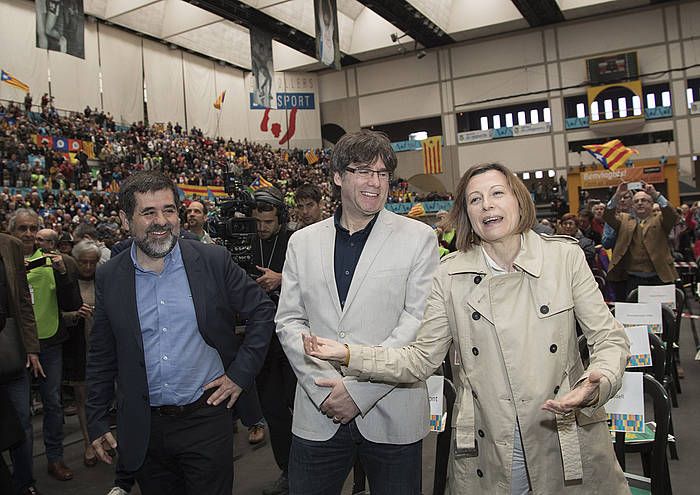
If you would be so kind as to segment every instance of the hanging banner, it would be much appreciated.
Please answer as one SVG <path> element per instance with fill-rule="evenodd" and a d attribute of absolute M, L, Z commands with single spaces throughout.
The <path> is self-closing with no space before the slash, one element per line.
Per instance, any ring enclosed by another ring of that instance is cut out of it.
<path fill-rule="evenodd" d="M 83 59 L 85 58 L 84 51 L 84 13 L 83 0 L 36 0 L 36 47 L 42 49 L 64 53 Z"/>
<path fill-rule="evenodd" d="M 319 61 L 326 66 L 335 68 L 337 70 L 341 70 L 338 29 L 337 8 L 336 0 L 314 0 L 314 6 L 316 25 L 316 56 Z"/>
<path fill-rule="evenodd" d="M 250 27 L 250 38 L 253 85 L 252 104 L 260 108 L 273 108 L 273 81 L 274 71 L 272 49 L 272 39 L 270 33 L 254 27 Z"/>
<path fill-rule="evenodd" d="M 581 172 L 581 188 L 586 189 L 611 187 L 615 187 L 622 182 L 636 182 L 643 181 L 651 184 L 664 182 L 663 165 L 651 167 L 624 167 L 613 170 L 608 170 L 602 169 L 600 170 Z"/>

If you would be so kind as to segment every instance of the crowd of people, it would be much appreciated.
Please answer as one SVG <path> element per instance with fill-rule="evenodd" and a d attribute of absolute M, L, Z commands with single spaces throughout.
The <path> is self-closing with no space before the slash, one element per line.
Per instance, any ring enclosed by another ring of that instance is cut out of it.
<path fill-rule="evenodd" d="M 12 104 L 0 108 L 0 165 L 4 188 L 0 195 L 0 237 L 5 313 L 20 330 L 28 369 L 0 383 L 0 406 L 11 407 L 19 434 L 0 449 L 11 449 L 12 475 L 0 461 L 0 484 L 22 494 L 39 494 L 33 474 L 30 381 L 37 380 L 43 409 L 42 430 L 50 476 L 67 482 L 75 472 L 64 462 L 62 384 L 71 386 L 83 434 L 85 466 L 108 461 L 118 452 L 113 495 L 125 495 L 137 482 L 145 495 L 173 490 L 187 481 L 187 492 L 230 493 L 233 476 L 231 408 L 249 430 L 251 444 L 267 431 L 280 476 L 264 495 L 339 493 L 355 457 L 361 461 L 373 493 L 420 493 L 421 439 L 427 434 L 425 380 L 439 365 L 454 342 L 461 397 L 455 421 L 458 455 L 451 465 L 451 483 L 458 489 L 496 493 L 559 492 L 588 472 L 575 494 L 606 488 L 611 493 L 624 493 L 624 477 L 614 461 L 607 430 L 598 419 L 600 408 L 619 389 L 629 348 L 625 333 L 606 308 L 592 272 L 602 272 L 614 298 L 622 300 L 639 285 L 667 284 L 676 281 L 675 258 L 694 258 L 700 207 L 674 206 L 650 183 L 632 191 L 623 182 L 606 202 L 590 201 L 577 215 L 563 210 L 555 218 L 536 221 L 533 192 L 505 166 L 490 164 L 471 167 L 457 185 L 455 208 L 443 213 L 439 231 L 384 209 L 387 201 L 446 200 L 452 195 L 414 195 L 405 180 L 393 177 L 398 162 L 386 136 L 366 130 L 347 134 L 330 150 L 314 150 L 315 162 L 302 150 L 279 150 L 249 142 L 205 137 L 198 129 L 183 130 L 179 124 L 117 126 L 109 115 L 91 109 L 63 118 L 42 98 L 41 113 Z M 256 225 L 247 266 L 234 265 L 230 251 L 216 245 L 205 225 L 217 204 L 201 196 L 182 201 L 177 186 L 224 186 L 232 174 L 239 188 L 251 191 L 251 213 Z M 561 381 L 576 360 L 574 318 L 584 327 L 597 366 Z M 35 136 L 56 136 L 90 142 L 91 159 L 84 150 L 73 158 L 52 149 Z M 519 370 L 530 370 L 534 355 L 540 365 L 559 349 L 566 354 L 543 369 L 539 380 L 524 374 L 521 382 L 501 372 L 507 364 Z M 542 425 L 567 421 L 573 411 L 583 419 L 580 445 L 563 425 L 550 432 Z M 497 395 L 534 397 L 526 408 L 513 410 L 497 400 Z M 529 348 L 514 363 L 502 363 L 506 349 Z M 494 335 L 493 328 L 508 339 L 463 339 L 465 335 Z M 500 320 L 493 307 L 512 307 L 512 317 Z M 527 329 L 548 329 L 544 338 L 521 332 L 525 320 Z M 454 304 L 450 290 L 463 294 L 468 306 Z M 110 428 L 110 410 L 117 409 L 117 436 Z M 526 302 L 550 293 L 534 311 Z M 578 464 L 564 450 L 580 450 Z M 244 314 L 245 333 L 234 329 Z M 540 453 L 527 460 L 524 451 Z"/>

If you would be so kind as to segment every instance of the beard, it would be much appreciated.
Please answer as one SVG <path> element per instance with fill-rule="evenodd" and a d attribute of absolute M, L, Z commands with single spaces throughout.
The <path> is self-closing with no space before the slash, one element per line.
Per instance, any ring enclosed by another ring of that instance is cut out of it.
<path fill-rule="evenodd" d="M 152 258 L 163 258 L 173 250 L 177 242 L 177 236 L 173 235 L 171 226 L 161 226 L 155 225 L 148 228 L 144 236 L 142 237 L 134 237 L 134 241 L 139 249 L 145 254 Z M 157 231 L 165 231 L 169 234 L 165 238 L 158 240 L 149 239 L 148 234 Z"/>

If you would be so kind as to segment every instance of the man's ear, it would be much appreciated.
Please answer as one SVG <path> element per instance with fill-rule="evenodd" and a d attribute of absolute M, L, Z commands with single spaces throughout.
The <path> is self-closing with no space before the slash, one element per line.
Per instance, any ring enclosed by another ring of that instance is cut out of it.
<path fill-rule="evenodd" d="M 342 182 L 340 173 L 336 172 L 334 172 L 333 179 L 334 184 L 339 187 L 341 187 Z"/>
<path fill-rule="evenodd" d="M 123 227 L 130 231 L 129 221 L 126 214 L 123 210 L 119 210 L 119 216 Z"/>

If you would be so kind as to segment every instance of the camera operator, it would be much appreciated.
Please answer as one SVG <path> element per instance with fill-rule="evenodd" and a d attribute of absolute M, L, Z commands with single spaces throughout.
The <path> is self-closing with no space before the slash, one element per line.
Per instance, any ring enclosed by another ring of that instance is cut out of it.
<path fill-rule="evenodd" d="M 278 495 L 288 493 L 287 469 L 292 437 L 292 410 L 296 385 L 296 378 L 277 337 L 274 333 L 263 367 L 256 380 L 260 404 L 269 428 L 270 439 L 276 463 L 283 472 L 270 488 L 264 490 L 263 495 Z M 288 241 L 291 233 L 287 228 L 287 210 L 283 195 L 277 188 L 268 187 L 257 190 L 254 195 L 255 206 L 252 211 L 252 216 L 257 222 L 257 234 L 253 241 L 253 262 L 260 275 L 255 279 L 274 301 L 278 301 Z"/>

